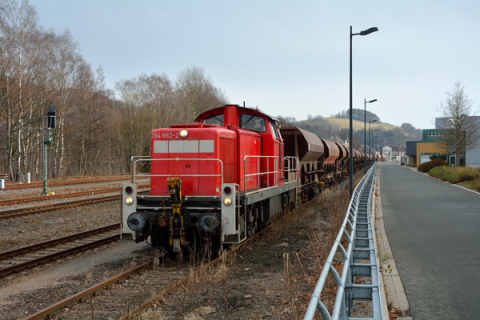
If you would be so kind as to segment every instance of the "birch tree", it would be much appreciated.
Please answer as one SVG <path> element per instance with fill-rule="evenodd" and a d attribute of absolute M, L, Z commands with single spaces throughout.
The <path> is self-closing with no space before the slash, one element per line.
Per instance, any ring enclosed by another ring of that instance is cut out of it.
<path fill-rule="evenodd" d="M 3 60 L 7 63 L 4 74 L 7 83 L 6 96 L 2 104 L 6 111 L 6 139 L 8 170 L 11 179 L 18 180 L 21 175 L 22 158 L 27 152 L 25 141 L 29 136 L 28 130 L 38 105 L 33 104 L 30 93 L 34 84 L 34 76 L 32 72 L 39 54 L 41 45 L 39 31 L 37 27 L 37 15 L 35 10 L 27 1 L 3 0 L 0 4 L 1 9 L 0 28 L 2 42 L 6 44 L 2 52 Z"/>

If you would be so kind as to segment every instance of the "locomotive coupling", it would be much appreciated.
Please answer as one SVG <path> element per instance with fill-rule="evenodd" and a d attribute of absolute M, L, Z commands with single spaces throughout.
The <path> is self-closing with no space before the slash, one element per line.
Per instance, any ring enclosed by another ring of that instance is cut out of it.
<path fill-rule="evenodd" d="M 167 178 L 169 192 L 171 197 L 171 201 L 174 202 L 180 202 L 180 204 L 182 200 L 181 195 L 181 182 L 180 178 Z"/>
<path fill-rule="evenodd" d="M 181 213 L 182 200 L 181 193 L 181 178 L 167 178 L 168 186 L 169 191 L 171 199 L 170 198 L 173 213 L 170 219 L 170 235 L 169 244 L 173 247 L 173 251 L 177 252 L 181 251 L 181 246 L 187 245 L 185 238 L 186 234 L 184 226 L 184 221 L 183 217 Z"/>

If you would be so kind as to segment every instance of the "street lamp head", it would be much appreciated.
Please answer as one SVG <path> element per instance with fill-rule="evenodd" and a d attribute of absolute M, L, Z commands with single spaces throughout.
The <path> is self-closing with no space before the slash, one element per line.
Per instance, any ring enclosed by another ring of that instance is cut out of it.
<path fill-rule="evenodd" d="M 377 27 L 374 27 L 370 28 L 366 30 L 360 32 L 360 36 L 361 34 L 362 36 L 367 35 L 374 32 L 378 31 L 378 28 Z"/>
<path fill-rule="evenodd" d="M 377 99 L 373 99 L 373 100 L 368 101 L 368 103 L 372 103 L 377 101 Z"/>
<path fill-rule="evenodd" d="M 370 122 L 374 123 L 372 122 L 377 122 L 377 119 L 375 119 Z"/>

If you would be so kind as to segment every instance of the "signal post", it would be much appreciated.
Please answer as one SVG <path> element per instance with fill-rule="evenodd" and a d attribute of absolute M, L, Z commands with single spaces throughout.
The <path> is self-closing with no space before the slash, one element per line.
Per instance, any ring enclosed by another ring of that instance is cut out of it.
<path fill-rule="evenodd" d="M 56 108 L 52 102 L 47 109 L 47 127 L 44 127 L 45 123 L 43 123 L 43 135 L 42 133 L 43 139 L 42 141 L 43 145 L 43 189 L 41 195 L 48 195 L 47 182 L 47 172 L 48 174 L 47 165 L 47 146 L 53 142 L 54 140 L 52 133 L 52 129 L 56 128 Z"/>

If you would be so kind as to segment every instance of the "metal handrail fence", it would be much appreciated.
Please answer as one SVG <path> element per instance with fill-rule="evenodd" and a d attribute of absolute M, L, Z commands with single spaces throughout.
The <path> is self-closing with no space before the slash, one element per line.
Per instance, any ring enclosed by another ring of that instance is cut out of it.
<path fill-rule="evenodd" d="M 348 207 L 346 215 L 337 237 L 326 261 L 303 319 L 309 320 L 314 318 L 317 308 L 324 320 L 350 319 L 352 313 L 353 301 L 372 301 L 373 317 L 364 319 L 383 319 L 382 314 L 379 287 L 379 276 L 370 213 L 370 201 L 373 181 L 377 166 L 376 162 L 356 187 Z M 337 285 L 337 293 L 332 313 L 331 315 L 320 299 L 324 285 L 330 272 L 333 276 Z M 339 250 L 343 259 L 341 277 L 333 265 L 334 260 Z M 355 276 L 371 278 L 371 284 L 365 285 L 355 284 Z M 346 239 L 348 243 L 347 250 L 341 245 L 342 238 Z M 357 260 L 369 260 L 371 263 L 355 263 Z M 345 229 L 348 224 L 350 233 Z"/>

